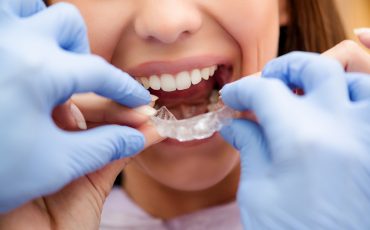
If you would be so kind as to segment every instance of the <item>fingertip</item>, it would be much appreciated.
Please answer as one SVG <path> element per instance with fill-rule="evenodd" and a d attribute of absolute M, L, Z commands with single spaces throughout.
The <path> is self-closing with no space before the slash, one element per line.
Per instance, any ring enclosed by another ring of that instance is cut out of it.
<path fill-rule="evenodd" d="M 54 120 L 54 121 L 59 128 L 66 130 L 75 130 L 78 128 L 78 124 L 73 114 L 72 108 L 71 110 L 72 103 L 71 101 L 67 101 L 67 102 L 54 108 L 52 112 L 52 116 Z"/>
<path fill-rule="evenodd" d="M 134 132 L 130 132 L 132 133 L 128 136 L 124 134 L 122 137 L 122 140 L 124 144 L 123 149 L 120 154 L 120 158 L 124 158 L 133 156 L 142 151 L 145 147 L 146 139 L 144 135 L 136 130 Z"/>
<path fill-rule="evenodd" d="M 151 93 L 138 83 L 133 86 L 135 88 L 132 93 L 133 94 L 126 94 L 128 95 L 120 100 L 120 104 L 126 105 L 127 106 L 131 108 L 134 108 L 145 105 L 149 105 L 151 102 Z"/>
<path fill-rule="evenodd" d="M 268 62 L 264 67 L 262 71 L 262 76 L 268 78 L 268 77 L 272 77 L 273 76 L 273 72 L 275 68 L 276 64 L 276 60 L 271 60 L 273 61 Z"/>
<path fill-rule="evenodd" d="M 228 84 L 223 87 L 220 92 L 220 96 L 224 104 L 234 109 L 238 110 L 240 109 L 238 105 L 237 106 L 238 97 L 238 93 L 237 84 L 241 83 L 240 82 L 240 80 L 232 83 L 230 83 Z"/>
<path fill-rule="evenodd" d="M 368 33 L 359 35 L 358 37 L 361 43 L 366 47 L 370 49 L 370 30 Z"/>
<path fill-rule="evenodd" d="M 365 28 L 355 28 L 353 31 L 356 36 L 367 35 L 365 34 L 370 34 L 370 28 L 363 27 Z"/>
<path fill-rule="evenodd" d="M 113 94 L 114 91 L 110 90 L 109 92 L 102 92 L 102 96 L 107 96 L 121 104 L 129 107 L 134 108 L 145 105 L 149 105 L 152 101 L 152 96 L 148 90 L 143 87 L 140 83 L 127 73 L 113 66 L 111 66 L 114 70 L 116 76 L 110 76 L 114 79 L 119 79 L 119 82 L 113 81 L 111 82 L 116 85 L 113 85 L 108 88 L 113 88 L 117 91 Z M 119 84 L 122 86 L 117 85 L 115 84 Z"/>
<path fill-rule="evenodd" d="M 70 132 L 64 133 L 68 141 L 71 145 L 71 154 L 79 153 L 81 158 L 85 159 L 87 165 L 90 163 L 96 169 L 109 162 L 123 158 L 132 156 L 143 150 L 145 145 L 145 138 L 143 134 L 136 129 L 124 126 L 116 125 L 107 125 L 79 132 Z"/>
<path fill-rule="evenodd" d="M 87 128 L 87 124 L 84 116 L 80 110 L 75 104 L 71 102 L 70 105 L 70 111 L 76 125 L 80 130 L 86 130 Z"/>
<path fill-rule="evenodd" d="M 230 83 L 229 83 L 223 86 L 221 90 L 219 91 L 220 95 L 220 97 L 224 98 L 222 97 L 224 97 L 229 93 L 230 89 L 234 83 L 234 82 Z"/>
<path fill-rule="evenodd" d="M 110 159 L 110 161 L 117 160 L 133 156 L 137 154 L 142 151 L 145 147 L 146 139 L 144 135 L 136 129 L 129 127 L 123 126 L 111 125 L 106 128 L 110 129 L 112 136 L 107 135 L 105 142 L 103 140 L 103 143 L 107 144 L 106 148 L 111 149 L 113 158 Z M 98 129 L 100 128 L 95 128 Z"/>
<path fill-rule="evenodd" d="M 158 132 L 157 131 L 156 127 L 149 122 L 146 123 L 137 129 L 144 135 L 145 139 L 145 144 L 144 149 L 145 149 L 162 141 L 166 139 L 165 137 L 160 136 Z"/>
<path fill-rule="evenodd" d="M 150 93 L 139 83 L 129 75 L 111 64 L 101 57 L 96 55 L 80 55 L 72 54 L 66 56 L 66 62 L 69 69 L 73 74 L 61 80 L 64 84 L 57 84 L 63 91 L 62 99 L 65 95 L 69 95 L 77 93 L 93 92 L 99 95 L 110 99 L 122 105 L 132 108 L 144 105 L 148 105 L 152 100 Z"/>

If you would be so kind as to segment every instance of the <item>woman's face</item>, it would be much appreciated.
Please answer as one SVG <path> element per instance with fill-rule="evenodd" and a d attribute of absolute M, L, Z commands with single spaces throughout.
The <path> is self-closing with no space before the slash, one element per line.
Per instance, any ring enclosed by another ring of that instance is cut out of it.
<path fill-rule="evenodd" d="M 224 84 L 260 70 L 266 62 L 276 56 L 277 52 L 280 22 L 286 17 L 283 6 L 278 0 L 115 0 L 68 0 L 79 8 L 87 24 L 92 51 L 151 87 L 152 94 L 159 95 L 159 105 L 167 105 L 178 117 L 183 117 L 195 110 L 199 113 L 205 112 L 212 90 L 218 90 Z M 227 176 L 239 163 L 238 155 L 218 134 L 206 140 L 181 143 L 171 140 L 160 143 L 148 149 L 138 156 L 132 166 L 144 172 L 156 181 L 175 189 L 194 191 L 211 187 Z M 212 71 L 217 66 L 216 73 L 207 80 Z M 53 0 L 53 4 L 61 0 Z"/>

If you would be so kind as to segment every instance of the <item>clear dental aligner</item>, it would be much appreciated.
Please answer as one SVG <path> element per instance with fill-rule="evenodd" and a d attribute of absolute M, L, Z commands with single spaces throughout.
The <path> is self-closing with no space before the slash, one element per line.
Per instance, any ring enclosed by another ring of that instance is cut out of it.
<path fill-rule="evenodd" d="M 186 119 L 181 120 L 177 120 L 173 114 L 165 107 L 161 107 L 157 112 L 151 119 L 156 127 L 159 134 L 163 137 L 167 137 L 175 139 L 182 142 L 194 140 L 198 140 L 205 139 L 212 136 L 216 132 L 220 130 L 224 125 L 228 124 L 232 118 L 236 116 L 236 112 L 230 108 L 226 106 L 219 104 L 211 104 L 210 108 L 211 112 Z"/>

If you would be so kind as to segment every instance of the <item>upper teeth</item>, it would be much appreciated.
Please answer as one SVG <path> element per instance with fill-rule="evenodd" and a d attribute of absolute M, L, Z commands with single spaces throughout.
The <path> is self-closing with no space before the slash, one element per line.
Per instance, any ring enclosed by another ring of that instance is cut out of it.
<path fill-rule="evenodd" d="M 175 75 L 170 74 L 154 75 L 150 76 L 149 78 L 145 77 L 138 78 L 138 81 L 142 83 L 143 86 L 147 89 L 160 90 L 160 89 L 166 92 L 169 92 L 177 90 L 184 90 L 190 88 L 191 85 L 195 85 L 199 84 L 202 80 L 207 80 L 212 77 L 217 69 L 216 65 L 201 69 L 195 69 L 191 71 L 184 71 L 179 73 Z"/>

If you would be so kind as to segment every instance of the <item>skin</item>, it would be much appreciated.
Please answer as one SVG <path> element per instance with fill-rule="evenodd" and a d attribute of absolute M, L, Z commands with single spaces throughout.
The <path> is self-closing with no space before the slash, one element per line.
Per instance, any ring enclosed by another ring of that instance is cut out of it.
<path fill-rule="evenodd" d="M 280 17 L 286 22 L 285 8 L 278 1 L 264 0 L 232 1 L 203 1 L 197 0 L 176 2 L 165 0 L 160 3 L 144 0 L 109 1 L 69 0 L 69 2 L 78 7 L 87 23 L 92 51 L 125 71 L 129 70 L 149 61 L 174 61 L 184 58 L 206 55 L 221 56 L 231 62 L 234 70 L 232 80 L 259 71 L 265 63 L 276 56 L 279 35 Z M 203 208 L 231 201 L 235 198 L 239 173 L 239 155 L 218 136 L 209 141 L 195 146 L 174 145 L 162 143 L 149 148 L 138 156 L 125 170 L 125 189 L 137 204 L 154 216 L 167 219 Z M 53 4 L 60 1 L 52 1 Z"/>
<path fill-rule="evenodd" d="M 218 138 L 211 142 L 219 148 L 210 155 L 206 154 L 213 148 L 208 146 L 184 147 L 178 148 L 162 144 L 148 149 L 127 166 L 128 160 L 120 160 L 96 172 L 81 178 L 57 193 L 35 200 L 8 214 L 0 216 L 0 228 L 13 229 L 94 229 L 98 228 L 105 198 L 109 194 L 115 177 L 126 166 L 127 174 L 125 188 L 131 196 L 140 206 L 153 215 L 166 219 L 211 206 L 227 202 L 234 198 L 239 175 L 237 155 Z M 197 52 L 217 51 L 222 50 L 222 54 L 231 56 L 234 67 L 234 80 L 241 76 L 256 72 L 261 69 L 265 62 L 276 56 L 279 24 L 287 23 L 289 17 L 285 13 L 285 4 L 277 5 L 277 2 L 252 0 L 248 1 L 212 1 L 183 1 L 187 10 L 184 14 L 191 12 L 191 16 L 201 15 L 202 27 L 195 29 L 190 35 L 177 37 L 173 31 L 158 31 L 153 23 L 150 4 L 145 0 L 109 1 L 74 0 L 70 2 L 79 7 L 87 22 L 89 28 L 92 50 L 123 69 L 148 60 L 141 60 L 142 56 L 153 59 L 176 58 L 183 55 L 193 55 Z M 78 129 L 68 114 L 68 103 L 75 103 L 84 115 L 89 127 L 111 123 L 126 124 L 137 127 L 146 135 L 148 146 L 160 140 L 152 127 L 145 125 L 147 118 L 137 114 L 131 110 L 118 105 L 111 101 L 92 95 L 83 95 L 56 109 L 55 120 L 68 130 Z M 349 47 L 355 47 L 353 43 L 344 42 L 326 54 L 341 61 L 348 70 L 366 71 L 367 65 L 355 65 L 351 58 L 360 58 L 362 64 L 370 60 L 357 46 L 354 52 L 350 52 L 351 56 L 342 54 Z M 166 13 L 183 10 L 165 0 L 161 6 Z M 186 40 L 189 48 L 185 50 L 174 49 L 180 40 Z M 133 22 L 146 25 L 146 30 L 134 31 Z M 213 34 L 217 39 L 223 38 L 213 43 L 209 38 Z M 135 42 L 135 46 L 125 46 L 129 40 Z M 145 39 L 149 33 L 152 39 Z M 167 52 L 153 52 L 163 49 Z M 169 15 L 160 13 L 164 17 Z M 195 20 L 191 23 L 200 23 Z M 28 224 L 32 221 L 32 227 Z"/>
<path fill-rule="evenodd" d="M 142 0 L 110 1 L 71 0 L 69 2 L 77 6 L 86 20 L 89 31 L 91 45 L 93 52 L 103 57 L 118 67 L 126 71 L 151 61 L 175 61 L 183 58 L 203 56 L 220 56 L 231 62 L 234 70 L 232 80 L 259 71 L 266 62 L 276 56 L 280 21 L 286 23 L 285 4 L 270 0 L 260 1 L 255 0 L 241 1 L 208 1 L 162 1 L 160 5 L 156 2 Z M 232 201 L 235 197 L 239 174 L 239 156 L 219 135 L 206 143 L 189 146 L 164 142 L 147 149 L 137 157 L 125 170 L 125 189 L 135 202 L 153 216 L 167 219 L 207 207 Z"/>
<path fill-rule="evenodd" d="M 205 55 L 214 56 L 221 56 L 229 61 L 233 68 L 232 81 L 246 75 L 260 71 L 264 64 L 276 56 L 279 36 L 279 26 L 287 21 L 285 2 L 276 0 L 238 0 L 234 1 L 224 0 L 217 1 L 209 0 L 174 1 L 164 0 L 159 3 L 147 0 L 111 0 L 107 1 L 89 0 L 71 0 L 62 2 L 70 2 L 79 8 L 87 24 L 92 51 L 125 71 L 149 61 L 175 61 L 179 59 Z M 0 227 L 4 226 L 18 228 L 29 223 L 31 218 L 36 229 L 62 228 L 73 229 L 97 229 L 100 221 L 100 214 L 106 197 L 110 192 L 115 176 L 124 168 L 126 173 L 124 188 L 134 201 L 151 215 L 164 219 L 168 219 L 204 208 L 229 202 L 235 199 L 239 176 L 239 155 L 218 136 L 204 143 L 191 146 L 161 143 L 148 148 L 128 164 L 123 159 L 99 171 L 74 182 L 58 193 L 32 202 L 0 218 Z M 145 133 L 148 141 L 148 146 L 159 141 L 158 137 L 153 128 L 145 124 L 147 118 L 136 115 L 122 118 L 127 109 L 115 105 L 112 110 L 112 103 L 90 94 L 90 100 L 74 98 L 73 102 L 81 109 L 88 123 L 94 123 L 94 126 L 109 123 L 133 124 Z M 75 124 L 71 120 L 65 129 L 75 129 Z M 85 101 L 97 101 L 87 106 Z M 63 123 L 63 118 L 58 118 L 59 123 Z M 98 111 L 103 116 L 95 116 Z M 61 2 L 54 0 L 52 4 Z M 78 220 L 72 216 L 79 216 Z"/>
<path fill-rule="evenodd" d="M 359 72 L 366 73 L 370 74 L 370 56 L 369 51 L 364 49 L 355 42 L 350 40 L 346 40 L 337 45 L 323 54 L 325 56 L 333 58 L 339 61 L 343 66 L 347 72 Z M 365 31 L 357 35 L 359 40 L 362 44 L 362 45 L 368 49 L 370 49 L 370 28 Z"/>

